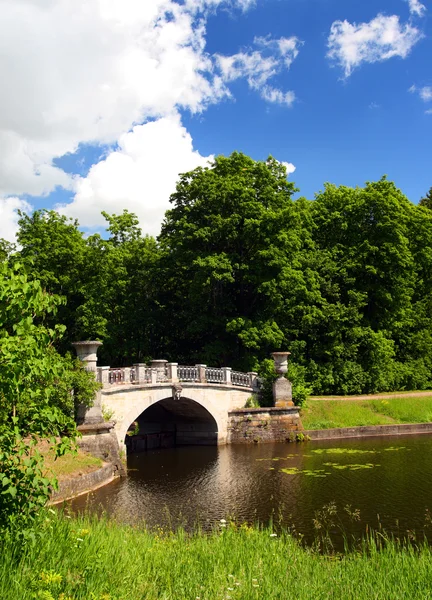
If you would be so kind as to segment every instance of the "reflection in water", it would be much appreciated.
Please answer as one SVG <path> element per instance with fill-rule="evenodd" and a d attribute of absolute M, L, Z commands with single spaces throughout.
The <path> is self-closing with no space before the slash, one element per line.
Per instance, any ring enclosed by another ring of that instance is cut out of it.
<path fill-rule="evenodd" d="M 294 525 L 297 531 L 309 537 L 313 536 L 313 519 L 316 510 L 335 500 L 341 512 L 342 523 L 346 530 L 358 533 L 363 531 L 366 523 L 375 528 L 381 523 L 385 530 L 401 535 L 408 530 L 429 533 L 424 528 L 426 511 L 432 508 L 432 438 L 428 436 L 409 436 L 404 438 L 376 438 L 300 444 L 273 444 L 214 447 L 183 447 L 147 452 L 128 457 L 128 477 L 69 503 L 74 510 L 81 510 L 87 506 L 92 510 L 104 511 L 122 521 L 134 524 L 144 521 L 150 526 L 183 524 L 189 528 L 199 523 L 206 529 L 221 519 L 231 517 L 239 521 L 267 523 L 272 520 L 288 526 Z M 343 509 L 347 505 L 360 510 L 361 523 L 351 523 Z"/>

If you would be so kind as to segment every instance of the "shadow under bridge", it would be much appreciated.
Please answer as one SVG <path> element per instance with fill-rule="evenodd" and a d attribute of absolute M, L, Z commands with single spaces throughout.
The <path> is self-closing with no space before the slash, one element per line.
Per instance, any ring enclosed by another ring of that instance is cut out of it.
<path fill-rule="evenodd" d="M 128 453 L 141 452 L 152 449 L 191 445 L 217 445 L 218 435 L 218 429 L 216 421 L 207 409 L 194 400 L 182 397 L 181 399 L 166 398 L 157 402 L 142 412 L 140 416 L 130 425 L 125 441 Z"/>

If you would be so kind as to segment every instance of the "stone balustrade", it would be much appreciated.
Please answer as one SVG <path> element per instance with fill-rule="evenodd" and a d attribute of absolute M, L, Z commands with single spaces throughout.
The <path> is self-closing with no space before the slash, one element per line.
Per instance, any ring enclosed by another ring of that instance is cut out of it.
<path fill-rule="evenodd" d="M 97 367 L 97 379 L 104 389 L 112 386 L 129 384 L 146 385 L 152 385 L 166 383 L 188 382 L 193 383 L 215 384 L 247 388 L 257 390 L 259 386 L 256 372 L 245 373 L 234 371 L 229 367 L 216 368 L 201 364 L 193 365 L 180 365 L 163 360 L 154 360 L 150 366 L 140 363 L 135 364 L 130 367 L 113 368 L 108 366 Z"/>

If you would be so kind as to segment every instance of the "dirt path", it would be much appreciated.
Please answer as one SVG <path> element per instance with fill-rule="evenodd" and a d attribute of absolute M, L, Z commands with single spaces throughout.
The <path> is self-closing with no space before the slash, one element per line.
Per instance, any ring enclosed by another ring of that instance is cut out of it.
<path fill-rule="evenodd" d="M 366 395 L 340 396 L 312 396 L 308 399 L 313 400 L 322 400 L 326 401 L 333 400 L 359 400 L 386 399 L 394 398 L 423 397 L 432 397 L 432 389 L 427 391 L 401 392 L 386 393 Z"/>

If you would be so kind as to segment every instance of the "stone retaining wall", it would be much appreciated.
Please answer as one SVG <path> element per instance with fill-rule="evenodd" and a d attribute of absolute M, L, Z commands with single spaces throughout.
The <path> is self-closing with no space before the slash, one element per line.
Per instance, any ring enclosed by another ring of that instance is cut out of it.
<path fill-rule="evenodd" d="M 259 408 L 244 408 L 233 410 L 228 413 L 228 443 L 254 443 L 295 441 L 296 434 L 303 430 L 300 418 L 298 407 L 288 407 L 284 408 L 272 407 Z"/>
<path fill-rule="evenodd" d="M 338 439 L 360 437 L 380 436 L 389 435 L 400 435 L 419 434 L 432 433 L 432 423 L 422 423 L 418 424 L 401 424 L 389 425 L 367 426 L 344 428 L 327 429 L 319 430 L 310 430 L 304 431 L 305 435 L 309 436 L 311 440 Z"/>
<path fill-rule="evenodd" d="M 52 494 L 49 504 L 56 504 L 65 501 L 103 486 L 113 481 L 115 477 L 115 468 L 111 463 L 106 463 L 100 468 L 92 472 L 78 476 L 59 482 L 59 489 Z"/>

